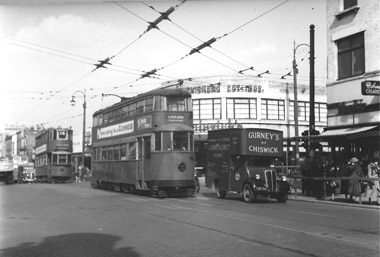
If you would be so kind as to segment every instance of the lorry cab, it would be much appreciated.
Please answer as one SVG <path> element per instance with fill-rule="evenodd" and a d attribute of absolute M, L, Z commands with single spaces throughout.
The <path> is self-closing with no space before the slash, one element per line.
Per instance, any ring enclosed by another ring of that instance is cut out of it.
<path fill-rule="evenodd" d="M 215 188 L 218 198 L 225 198 L 227 192 L 237 192 L 242 194 L 242 199 L 246 202 L 253 202 L 257 196 L 261 196 L 269 198 L 274 198 L 283 203 L 287 201 L 290 191 L 290 187 L 284 174 L 274 168 L 275 158 L 283 157 L 283 145 L 282 131 L 263 129 L 251 129 L 235 128 L 214 131 L 209 131 L 208 140 L 209 147 L 208 152 L 208 168 L 206 176 L 206 186 Z"/>

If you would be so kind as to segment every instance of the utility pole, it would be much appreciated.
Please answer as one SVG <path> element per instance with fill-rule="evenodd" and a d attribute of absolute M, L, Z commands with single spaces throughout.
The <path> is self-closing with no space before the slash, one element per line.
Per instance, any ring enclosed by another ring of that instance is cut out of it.
<path fill-rule="evenodd" d="M 72 96 L 71 105 L 74 106 L 75 104 L 75 94 L 78 93 L 82 94 L 84 98 L 83 107 L 83 123 L 82 140 L 82 171 L 85 167 L 85 137 L 86 119 L 86 91 L 84 88 L 84 91 L 80 91 L 80 90 L 74 92 Z"/>
<path fill-rule="evenodd" d="M 296 44 L 294 40 L 293 55 L 293 74 L 294 94 L 294 119 L 295 133 L 295 137 L 299 137 L 298 115 L 298 96 L 297 79 L 297 75 L 298 71 L 296 61 L 296 52 L 298 48 L 302 46 L 306 46 L 311 47 L 307 44 L 300 44 L 296 46 Z M 299 155 L 299 142 L 300 141 L 296 140 L 295 151 L 294 149 L 295 155 L 295 163 L 296 167 L 298 165 Z"/>
<path fill-rule="evenodd" d="M 315 131 L 315 84 L 314 63 L 314 58 L 315 60 L 314 53 L 314 30 L 315 26 L 313 24 L 311 25 L 310 26 L 310 98 L 309 102 L 310 108 L 309 115 L 310 113 L 309 122 L 309 127 L 310 135 L 313 135 Z M 313 144 L 310 143 L 310 154 L 309 152 L 310 157 L 314 157 L 314 149 Z"/>

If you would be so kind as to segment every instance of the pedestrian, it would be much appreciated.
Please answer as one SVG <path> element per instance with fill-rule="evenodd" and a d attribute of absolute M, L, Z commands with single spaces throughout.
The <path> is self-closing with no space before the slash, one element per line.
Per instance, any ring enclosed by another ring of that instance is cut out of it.
<path fill-rule="evenodd" d="M 301 174 L 304 179 L 302 179 L 302 194 L 306 196 L 310 196 L 311 194 L 311 179 L 308 177 L 311 177 L 310 160 L 308 157 L 301 165 L 300 170 L 301 168 Z"/>
<path fill-rule="evenodd" d="M 340 168 L 341 176 L 345 178 L 349 177 L 351 175 L 352 171 L 352 166 L 351 166 L 349 161 L 347 159 L 340 164 Z M 348 200 L 348 194 L 349 196 L 348 189 L 348 185 L 349 181 L 346 179 L 342 179 L 341 184 L 340 193 L 345 195 L 345 199 Z"/>
<path fill-rule="evenodd" d="M 370 204 L 372 200 L 377 202 L 377 204 L 380 204 L 380 187 L 379 183 L 380 169 L 379 165 L 378 160 L 374 160 L 368 164 L 368 178 L 376 178 L 376 180 L 372 181 L 372 180 L 368 182 L 367 188 L 366 191 L 366 197 L 367 197 Z"/>
<path fill-rule="evenodd" d="M 350 160 L 350 164 L 352 167 L 352 172 L 350 176 L 350 179 L 348 183 L 348 192 L 350 196 L 349 201 L 353 202 L 353 198 L 355 195 L 356 199 L 361 193 L 361 187 L 360 183 L 359 178 L 363 177 L 363 172 L 361 167 L 359 164 L 359 160 L 355 157 L 354 157 Z"/>

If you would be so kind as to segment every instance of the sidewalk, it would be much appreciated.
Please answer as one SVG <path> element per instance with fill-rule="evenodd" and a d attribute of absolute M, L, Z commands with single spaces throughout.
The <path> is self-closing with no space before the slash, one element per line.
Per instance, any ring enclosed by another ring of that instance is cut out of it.
<path fill-rule="evenodd" d="M 358 198 L 356 202 L 350 202 L 346 199 L 344 194 L 338 194 L 334 195 L 334 199 L 332 199 L 332 196 L 328 196 L 327 195 L 326 200 L 320 199 L 318 199 L 312 196 L 306 196 L 302 195 L 302 193 L 301 189 L 297 189 L 297 191 L 295 195 L 294 188 L 291 188 L 291 193 L 289 196 L 288 201 L 303 201 L 312 203 L 327 204 L 354 207 L 361 208 L 376 209 L 380 210 L 380 205 L 377 205 L 376 201 L 369 204 L 368 198 L 363 197 L 362 195 L 361 199 L 361 204 L 359 204 L 359 200 Z M 210 189 L 212 188 L 209 188 L 205 187 L 205 183 L 204 178 L 199 178 L 200 183 L 201 187 L 201 192 L 208 193 L 216 193 Z"/>
<path fill-rule="evenodd" d="M 344 194 L 338 194 L 334 195 L 334 199 L 332 196 L 328 196 L 327 195 L 326 200 L 322 199 L 318 199 L 312 196 L 306 196 L 302 195 L 301 190 L 297 191 L 297 194 L 294 193 L 294 189 L 292 189 L 292 193 L 289 195 L 289 199 L 287 200 L 304 201 L 313 203 L 328 204 L 355 207 L 362 208 L 379 209 L 380 211 L 380 205 L 379 205 L 375 202 L 371 202 L 371 204 L 369 203 L 369 199 L 363 196 L 361 198 L 361 203 L 359 203 L 359 196 L 354 202 L 350 202 L 350 201 L 346 199 Z"/>

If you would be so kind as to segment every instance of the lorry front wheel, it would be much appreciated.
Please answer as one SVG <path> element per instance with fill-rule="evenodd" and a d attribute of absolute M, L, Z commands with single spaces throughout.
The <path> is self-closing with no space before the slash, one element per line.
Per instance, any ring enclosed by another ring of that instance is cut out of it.
<path fill-rule="evenodd" d="M 219 182 L 217 184 L 216 182 L 215 188 L 217 196 L 220 199 L 224 199 L 226 195 L 226 191 L 225 190 L 221 190 L 221 186 Z"/>
<path fill-rule="evenodd" d="M 256 198 L 251 186 L 249 183 L 245 183 L 243 186 L 242 191 L 242 197 L 244 201 L 244 202 L 251 203 L 255 201 L 255 197 Z"/>

